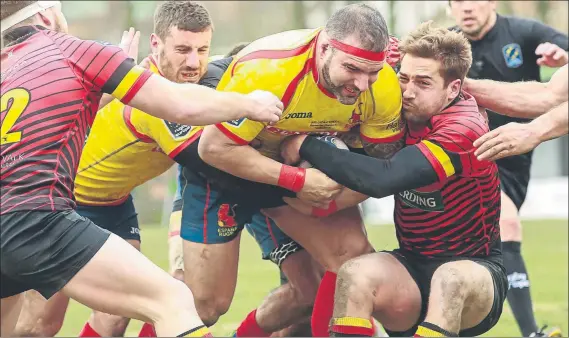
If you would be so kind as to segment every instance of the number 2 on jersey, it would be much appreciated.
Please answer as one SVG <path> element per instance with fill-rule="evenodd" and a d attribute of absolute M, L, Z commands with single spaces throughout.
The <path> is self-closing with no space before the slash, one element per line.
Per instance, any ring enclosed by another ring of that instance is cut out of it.
<path fill-rule="evenodd" d="M 0 134 L 0 145 L 4 145 L 19 142 L 22 136 L 22 131 L 10 131 L 13 127 L 18 119 L 30 102 L 30 93 L 26 90 L 22 88 L 15 88 L 5 93 L 1 98 L 1 107 L 0 111 L 2 114 L 7 110 L 4 119 L 2 120 Z"/>

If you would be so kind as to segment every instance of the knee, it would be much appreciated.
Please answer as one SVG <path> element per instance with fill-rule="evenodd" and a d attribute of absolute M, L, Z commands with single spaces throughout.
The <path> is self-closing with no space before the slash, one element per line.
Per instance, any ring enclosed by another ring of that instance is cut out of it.
<path fill-rule="evenodd" d="M 437 269 L 433 275 L 431 283 L 431 292 L 441 293 L 438 295 L 444 299 L 455 300 L 464 300 L 467 295 L 468 282 L 466 276 L 458 268 L 454 267 L 450 264 L 443 264 Z"/>
<path fill-rule="evenodd" d="M 369 297 L 374 289 L 378 288 L 377 281 L 368 274 L 362 267 L 360 259 L 352 259 L 341 266 L 337 274 L 336 293 L 347 294 L 349 298 L 354 298 Z"/>
<path fill-rule="evenodd" d="M 500 219 L 500 229 L 501 237 L 502 241 L 521 241 L 521 235 L 522 229 L 520 220 L 516 217 L 505 217 Z"/>
<path fill-rule="evenodd" d="M 201 319 L 207 327 L 214 325 L 219 319 L 223 315 L 228 311 L 231 304 L 231 297 L 227 297 L 222 295 L 217 295 L 210 293 L 205 295 L 194 294 L 195 303 L 197 311 Z"/>

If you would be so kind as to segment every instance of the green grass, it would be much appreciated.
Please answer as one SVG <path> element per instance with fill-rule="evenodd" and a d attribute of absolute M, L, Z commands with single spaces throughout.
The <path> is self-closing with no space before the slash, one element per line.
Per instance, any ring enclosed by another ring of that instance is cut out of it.
<path fill-rule="evenodd" d="M 568 331 L 568 221 L 535 221 L 524 223 L 524 243 L 522 247 L 531 280 L 535 312 L 539 323 L 560 326 L 566 335 Z M 261 260 L 260 251 L 249 234 L 243 236 L 242 244 L 241 261 L 250 263 L 240 265 L 237 291 L 231 308 L 212 329 L 214 334 L 224 336 L 233 331 L 246 314 L 258 305 L 267 293 L 279 283 L 278 271 L 271 263 Z M 167 268 L 167 256 L 166 227 L 143 227 L 142 231 L 143 241 L 142 250 L 150 259 L 163 268 Z M 89 309 L 72 301 L 66 316 L 64 325 L 58 336 L 76 337 L 90 314 Z M 506 305 L 499 323 L 485 336 L 502 337 L 521 336 L 509 307 Z M 376 249 L 386 249 L 395 248 L 396 242 L 392 226 L 368 227 L 370 237 Z M 133 321 L 127 331 L 127 336 L 137 336 L 141 325 L 138 321 Z"/>

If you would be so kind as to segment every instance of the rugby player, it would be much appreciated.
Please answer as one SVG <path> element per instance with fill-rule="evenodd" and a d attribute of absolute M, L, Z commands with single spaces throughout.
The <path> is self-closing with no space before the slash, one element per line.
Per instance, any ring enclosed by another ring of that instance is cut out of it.
<path fill-rule="evenodd" d="M 190 290 L 153 264 L 128 244 L 75 212 L 73 183 L 87 130 L 95 116 L 102 93 L 110 94 L 127 104 L 150 111 L 156 116 L 177 123 L 200 124 L 231 119 L 236 116 L 249 115 L 264 121 L 279 120 L 282 104 L 273 94 L 262 92 L 246 95 L 221 93 L 201 86 L 176 84 L 162 79 L 139 67 L 119 48 L 81 40 L 67 34 L 67 24 L 58 1 L 1 1 L 2 38 L 7 47 L 2 49 L 2 125 L 1 136 L 2 173 L 1 282 L 1 335 L 10 335 L 20 313 L 22 292 L 35 289 L 47 298 L 60 291 L 92 308 L 153 323 L 161 335 L 186 335 L 193 336 L 209 334 L 196 312 Z M 204 119 L 203 109 L 215 111 Z"/>
<path fill-rule="evenodd" d="M 338 10 L 329 20 L 324 29 L 287 32 L 263 38 L 246 47 L 232 63 L 218 85 L 218 90 L 248 91 L 252 88 L 265 88 L 280 96 L 285 104 L 285 115 L 277 124 L 269 125 L 242 119 L 205 128 L 199 143 L 199 151 L 204 161 L 235 176 L 249 180 L 283 187 L 322 208 L 340 191 L 340 187 L 323 195 L 305 191 L 314 169 L 295 168 L 280 163 L 279 146 L 285 136 L 299 133 L 336 134 L 359 128 L 364 149 L 374 156 L 388 156 L 402 147 L 401 138 L 403 134 L 400 118 L 401 95 L 395 72 L 384 62 L 389 42 L 389 35 L 381 13 L 365 4 L 353 4 Z M 184 259 L 186 266 L 202 267 L 206 270 L 185 280 L 194 293 L 199 311 L 201 301 L 208 305 L 213 323 L 230 304 L 235 284 L 240 230 L 250 217 L 244 205 L 249 201 L 229 202 L 224 192 L 213 189 L 207 181 L 191 173 L 187 173 L 188 184 L 185 190 L 181 234 L 184 241 Z M 306 216 L 287 206 L 281 206 L 266 213 L 278 227 L 307 250 L 310 255 L 328 271 L 321 282 L 312 317 L 313 336 L 326 335 L 332 305 L 336 271 L 347 259 L 373 251 L 366 237 L 357 206 L 340 212 L 323 221 Z M 237 336 L 263 336 L 293 322 L 293 316 L 278 310 L 278 302 L 287 298 L 270 296 L 260 308 L 251 312 L 237 330 Z M 218 211 L 223 204 L 231 205 L 230 222 L 219 221 Z M 255 216 L 258 209 L 250 208 Z"/>
<path fill-rule="evenodd" d="M 163 173 L 176 162 L 186 164 L 190 162 L 187 152 L 188 145 L 195 141 L 201 132 L 201 127 L 186 126 L 162 120 L 122 104 L 118 101 L 114 101 L 99 112 L 89 134 L 88 141 L 82 154 L 75 182 L 75 194 L 78 206 L 77 212 L 122 238 L 140 251 L 140 236 L 138 220 L 131 193 L 134 188 Z M 149 40 L 153 52 L 149 57 L 151 71 L 171 81 L 181 83 L 198 83 L 214 88 L 218 82 L 212 83 L 212 79 L 219 79 L 221 70 L 214 65 L 208 66 L 208 59 L 214 25 L 206 8 L 196 2 L 182 1 L 167 1 L 157 7 L 154 16 L 154 32 Z M 41 335 L 55 336 L 62 325 L 69 298 L 60 292 L 47 302 L 38 292 L 28 291 L 22 317 L 14 334 L 22 336 Z M 80 337 L 123 336 L 129 322 L 128 318 L 110 315 L 95 311 L 79 335 Z M 151 324 L 144 324 L 139 336 L 155 335 Z"/>
<path fill-rule="evenodd" d="M 567 50 L 569 45 L 568 36 L 536 20 L 498 15 L 496 11 L 496 1 L 458 1 L 450 0 L 449 5 L 450 12 L 457 25 L 451 29 L 462 32 L 469 40 L 472 46 L 473 64 L 468 74 L 468 78 L 511 82 L 540 80 L 540 66 L 559 67 L 565 65 L 568 60 Z M 528 274 L 521 252 L 522 228 L 519 211 L 525 200 L 530 177 L 531 162 L 533 151 L 497 160 L 502 190 L 502 212 L 500 222 L 503 245 L 504 261 L 510 284 L 508 295 L 508 301 L 523 336 L 542 335 L 537 325 L 533 311 Z M 510 122 L 527 123 L 529 119 L 503 115 L 493 111 L 487 111 L 490 129 L 493 130 Z M 559 334 L 559 330 L 555 329 L 548 334 Z"/>
<path fill-rule="evenodd" d="M 286 143 L 283 151 L 289 162 L 298 161 L 301 157 L 347 188 L 336 199 L 339 211 L 370 196 L 380 198 L 395 194 L 395 223 L 399 249 L 374 253 L 350 260 L 339 270 L 331 333 L 337 336 L 372 336 L 371 314 L 380 321 L 390 336 L 477 336 L 487 331 L 498 322 L 506 296 L 508 282 L 502 262 L 499 224 L 500 196 L 497 167 L 494 163 L 478 161 L 473 155 L 473 141 L 489 129 L 473 97 L 460 88 L 472 61 L 470 44 L 461 34 L 433 26 L 431 22 L 426 22 L 410 33 L 400 44 L 402 59 L 399 77 L 403 98 L 403 115 L 407 123 L 406 146 L 389 160 L 375 159 L 364 155 L 337 149 L 311 137 L 300 136 Z M 291 203 L 303 206 L 296 198 Z"/>
<path fill-rule="evenodd" d="M 464 87 L 476 97 L 478 103 L 501 114 L 515 117 L 528 118 L 535 118 L 535 120 L 525 124 L 513 122 L 498 128 L 484 135 L 473 143 L 477 149 L 475 153 L 479 159 L 488 160 L 494 160 L 510 156 L 527 153 L 545 141 L 568 134 L 569 124 L 568 117 L 569 81 L 568 65 L 565 65 L 555 72 L 548 83 L 529 82 L 506 83 L 489 80 L 478 80 L 466 79 Z"/>

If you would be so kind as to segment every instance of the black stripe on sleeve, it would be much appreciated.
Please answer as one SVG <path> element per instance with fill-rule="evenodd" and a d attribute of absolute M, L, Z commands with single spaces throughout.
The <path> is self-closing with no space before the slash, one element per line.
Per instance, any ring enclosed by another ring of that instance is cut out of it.
<path fill-rule="evenodd" d="M 117 68 L 104 85 L 101 91 L 108 94 L 112 94 L 131 69 L 135 66 L 133 59 L 128 58 L 123 61 Z"/>

